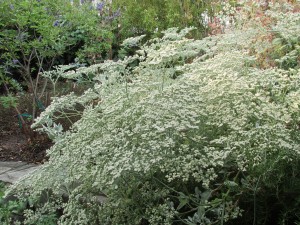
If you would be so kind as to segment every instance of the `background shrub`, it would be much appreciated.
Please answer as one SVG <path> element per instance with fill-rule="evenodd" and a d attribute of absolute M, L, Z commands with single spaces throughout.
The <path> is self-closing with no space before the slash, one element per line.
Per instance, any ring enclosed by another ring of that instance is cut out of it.
<path fill-rule="evenodd" d="M 115 0 L 112 5 L 114 9 L 121 9 L 121 15 L 118 21 L 120 27 L 119 29 L 120 41 L 127 37 L 135 36 L 145 34 L 152 36 L 159 35 L 161 31 L 171 27 L 177 27 L 181 28 L 193 26 L 198 29 L 194 31 L 193 36 L 198 38 L 207 36 L 210 29 L 208 23 L 213 21 L 218 12 L 224 9 L 224 1 L 213 1 L 199 0 L 193 1 L 189 0 L 177 1 L 179 0 L 161 1 L 156 0 L 152 1 L 137 1 L 131 0 L 127 1 Z M 231 5 L 236 5 L 235 1 L 230 1 Z"/>
<path fill-rule="evenodd" d="M 69 0 L 45 0 L 41 1 L 31 0 L 7 0 L 1 1 L 0 10 L 0 84 L 3 90 L 5 96 L 1 98 L 1 103 L 6 103 L 10 100 L 12 106 L 21 120 L 24 127 L 29 138 L 33 138 L 32 133 L 21 115 L 24 114 L 17 105 L 17 98 L 15 93 L 27 93 L 32 96 L 32 103 L 26 108 L 30 109 L 26 113 L 31 115 L 33 119 L 45 108 L 46 102 L 45 98 L 49 98 L 49 93 L 45 94 L 45 90 L 49 91 L 47 84 L 48 80 L 41 78 L 40 74 L 51 69 L 54 65 L 74 63 L 78 64 L 83 63 L 89 64 L 102 61 L 108 57 L 111 46 L 112 33 L 110 27 L 106 25 L 98 15 L 98 11 L 89 4 L 84 4 L 80 6 L 72 6 Z"/>

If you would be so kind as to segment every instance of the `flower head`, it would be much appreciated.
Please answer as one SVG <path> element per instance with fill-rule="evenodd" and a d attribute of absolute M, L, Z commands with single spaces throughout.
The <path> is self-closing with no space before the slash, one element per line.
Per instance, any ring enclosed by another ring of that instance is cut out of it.
<path fill-rule="evenodd" d="M 113 20 L 121 15 L 121 13 L 120 8 L 114 12 L 111 16 L 106 17 L 106 20 L 112 21 Z"/>
<path fill-rule="evenodd" d="M 119 8 L 114 12 L 112 18 L 113 16 L 113 19 L 120 16 L 121 14 L 120 8 Z"/>
<path fill-rule="evenodd" d="M 59 26 L 59 21 L 57 19 L 53 24 L 53 26 Z"/>
<path fill-rule="evenodd" d="M 12 60 L 13 64 L 18 64 L 19 62 L 19 60 L 18 59 L 14 59 Z"/>
<path fill-rule="evenodd" d="M 105 3 L 106 2 L 99 2 L 101 3 L 97 3 L 96 9 L 99 11 L 102 11 L 104 7 Z"/>

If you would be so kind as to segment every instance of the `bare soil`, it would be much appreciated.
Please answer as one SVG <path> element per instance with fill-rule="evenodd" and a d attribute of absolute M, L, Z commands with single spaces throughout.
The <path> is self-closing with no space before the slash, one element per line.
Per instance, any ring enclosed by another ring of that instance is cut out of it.
<path fill-rule="evenodd" d="M 27 139 L 23 133 L 21 128 L 18 122 L 18 118 L 16 113 L 13 108 L 5 109 L 0 103 L 0 161 L 23 161 L 33 163 L 44 163 L 47 159 L 46 154 L 46 150 L 51 147 L 52 143 L 45 135 L 37 134 L 35 139 L 31 140 Z"/>
<path fill-rule="evenodd" d="M 34 140 L 27 139 L 22 130 L 18 121 L 18 116 L 14 108 L 4 108 L 0 102 L 0 161 L 21 161 L 33 163 L 42 163 L 48 160 L 46 154 L 46 150 L 50 148 L 53 144 L 51 140 L 45 135 L 36 133 Z M 57 85 L 57 91 L 56 96 L 59 96 L 67 94 L 72 91 L 79 95 L 83 93 L 89 86 L 87 85 L 76 85 L 70 81 L 69 83 L 63 82 L 59 82 Z M 32 112 L 32 94 L 26 91 L 23 95 L 19 96 L 19 104 L 18 108 L 21 113 L 28 113 Z M 49 83 L 47 87 L 42 99 L 42 102 L 46 108 L 50 103 L 50 99 L 52 95 L 52 87 Z M 63 126 L 66 130 L 70 125 L 68 120 L 59 121 Z M 78 118 L 72 118 L 75 122 Z M 29 125 L 31 121 L 27 121 Z M 38 114 L 42 111 L 38 111 L 37 114 Z"/>

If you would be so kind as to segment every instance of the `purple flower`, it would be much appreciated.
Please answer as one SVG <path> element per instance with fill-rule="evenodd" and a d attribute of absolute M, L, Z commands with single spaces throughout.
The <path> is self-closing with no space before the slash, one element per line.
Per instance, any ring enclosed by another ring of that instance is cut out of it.
<path fill-rule="evenodd" d="M 104 7 L 105 3 L 106 2 L 99 2 L 101 3 L 97 3 L 96 9 L 100 11 L 102 11 Z"/>
<path fill-rule="evenodd" d="M 18 59 L 14 59 L 12 60 L 13 64 L 18 64 L 19 62 L 19 60 Z"/>
<path fill-rule="evenodd" d="M 13 10 L 14 10 L 14 5 L 10 4 L 10 9 Z"/>
<path fill-rule="evenodd" d="M 120 8 L 111 15 L 113 16 L 109 16 L 104 19 L 111 21 L 113 20 L 121 15 Z"/>
<path fill-rule="evenodd" d="M 80 0 L 80 2 L 82 5 L 85 1 L 84 0 Z"/>
<path fill-rule="evenodd" d="M 59 21 L 57 19 L 53 24 L 53 26 L 59 26 Z"/>
<path fill-rule="evenodd" d="M 112 17 L 115 18 L 120 16 L 121 12 L 120 13 L 120 8 L 117 8 L 119 9 L 115 12 L 114 12 Z"/>

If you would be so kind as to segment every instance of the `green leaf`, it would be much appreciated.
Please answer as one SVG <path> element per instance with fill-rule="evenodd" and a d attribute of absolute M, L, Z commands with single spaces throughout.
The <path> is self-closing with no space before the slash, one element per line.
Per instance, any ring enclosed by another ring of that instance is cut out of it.
<path fill-rule="evenodd" d="M 277 38 L 273 39 L 272 43 L 273 45 L 277 45 L 278 46 L 282 44 L 282 38 Z"/>
<path fill-rule="evenodd" d="M 187 206 L 185 205 L 189 202 L 189 198 L 182 193 L 180 193 L 179 202 L 179 206 L 178 204 L 177 210 L 179 210 L 185 206 Z"/>
<path fill-rule="evenodd" d="M 225 181 L 224 184 L 228 187 L 237 187 L 238 185 L 236 182 L 232 181 Z"/>
<path fill-rule="evenodd" d="M 202 193 L 201 194 L 201 202 L 207 201 L 210 197 L 211 196 L 211 192 L 212 191 L 208 190 Z"/>

